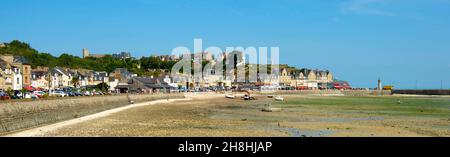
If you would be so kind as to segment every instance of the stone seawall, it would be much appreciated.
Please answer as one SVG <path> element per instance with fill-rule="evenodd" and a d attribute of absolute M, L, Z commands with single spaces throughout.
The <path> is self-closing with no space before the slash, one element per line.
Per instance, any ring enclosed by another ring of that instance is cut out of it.
<path fill-rule="evenodd" d="M 296 91 L 276 91 L 275 94 L 284 95 L 302 95 L 321 96 L 373 96 L 388 95 L 392 95 L 391 91 L 387 90 L 382 91 L 372 90 L 298 90 Z M 266 95 L 270 95 L 275 93 L 266 93 Z"/>
<path fill-rule="evenodd" d="M 129 99 L 136 103 L 164 99 L 184 98 L 184 95 L 180 94 L 155 94 L 151 95 L 130 95 L 127 98 L 127 95 L 104 96 L 96 97 L 78 97 L 48 100 L 30 101 L 9 101 L 11 102 L 4 101 L 0 101 L 0 134 L 13 131 L 61 121 L 67 120 L 84 116 L 123 106 L 129 105 Z"/>
<path fill-rule="evenodd" d="M 394 89 L 393 94 L 403 94 L 420 95 L 450 95 L 450 90 L 395 90 Z"/>

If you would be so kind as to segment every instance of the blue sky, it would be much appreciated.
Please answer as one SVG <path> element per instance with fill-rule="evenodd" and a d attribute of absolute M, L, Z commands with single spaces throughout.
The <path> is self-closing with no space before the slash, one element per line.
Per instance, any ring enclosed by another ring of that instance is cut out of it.
<path fill-rule="evenodd" d="M 224 48 L 228 46 L 276 46 L 280 47 L 280 61 L 297 67 L 318 68 L 332 70 L 339 79 L 348 80 L 354 87 L 375 87 L 378 77 L 382 78 L 385 84 L 392 84 L 401 88 L 415 88 L 417 79 L 419 88 L 441 88 L 441 79 L 445 88 L 450 88 L 450 0 L 271 0 L 153 0 L 0 0 L 0 41 L 7 42 L 16 39 L 27 42 L 40 51 L 47 52 L 57 56 L 64 52 L 80 56 L 82 48 L 89 48 L 92 53 L 112 53 L 122 51 L 130 51 L 136 57 L 168 53 L 177 46 L 193 47 L 193 38 L 202 38 L 204 47 L 217 46 Z"/>

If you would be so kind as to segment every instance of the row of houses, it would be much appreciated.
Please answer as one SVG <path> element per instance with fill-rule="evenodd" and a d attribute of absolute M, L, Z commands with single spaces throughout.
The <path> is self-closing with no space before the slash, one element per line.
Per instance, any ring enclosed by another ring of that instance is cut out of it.
<path fill-rule="evenodd" d="M 46 90 L 60 89 L 68 87 L 79 87 L 94 86 L 100 83 L 106 83 L 110 86 L 110 90 L 115 90 L 115 87 L 122 81 L 126 82 L 129 79 L 136 76 L 136 75 L 123 68 L 119 68 L 110 73 L 102 71 L 96 71 L 84 69 L 73 69 L 58 67 L 48 68 L 50 67 L 39 67 L 32 69 L 30 64 L 22 57 L 9 55 L 0 55 L 0 90 L 4 91 L 9 89 L 16 90 L 20 90 L 24 88 L 30 88 Z"/>
<path fill-rule="evenodd" d="M 109 85 L 110 91 L 131 92 L 147 92 L 164 91 L 175 88 L 179 89 L 182 88 L 186 89 L 210 87 L 213 86 L 230 87 L 238 85 L 232 76 L 235 72 L 232 70 L 228 76 L 215 75 L 214 70 L 210 71 L 208 76 L 201 75 L 199 79 L 192 76 L 188 79 L 184 79 L 190 76 L 178 75 L 169 77 L 164 74 L 159 77 L 138 77 L 124 68 L 118 68 L 110 73 L 103 71 L 96 71 L 84 69 L 72 69 L 60 67 L 39 67 L 32 69 L 30 64 L 22 57 L 3 55 L 0 58 L 0 90 L 5 90 L 9 89 L 16 90 L 20 90 L 24 87 L 47 90 L 60 89 L 68 87 L 86 87 L 98 85 L 100 83 L 105 83 Z M 259 76 L 258 81 L 253 84 L 261 86 L 279 86 L 288 88 L 305 89 L 314 89 L 327 88 L 327 84 L 332 83 L 334 79 L 331 71 L 307 69 L 281 68 L 280 75 L 274 76 Z"/>
<path fill-rule="evenodd" d="M 302 69 L 294 69 L 282 68 L 279 75 L 275 75 L 267 74 L 266 75 L 258 74 L 256 82 L 251 82 L 250 80 L 238 81 L 236 76 L 234 75 L 235 71 L 231 70 L 226 76 L 222 75 L 216 75 L 213 70 L 206 75 L 192 76 L 187 76 L 184 74 L 178 74 L 171 77 L 173 84 L 177 84 L 179 87 L 186 88 L 202 88 L 215 86 L 226 87 L 253 86 L 270 86 L 278 88 L 297 89 L 309 89 L 313 90 L 330 88 L 329 85 L 335 82 L 333 74 L 329 71 L 325 70 Z"/>
<path fill-rule="evenodd" d="M 166 77 L 133 77 L 129 79 L 125 82 L 120 83 L 114 88 L 120 93 L 170 93 L 173 89 L 178 89 L 178 85 L 176 84 L 171 83 L 171 80 L 169 76 L 164 76 Z"/>
<path fill-rule="evenodd" d="M 18 57 L 5 55 L 1 55 L 0 58 L 0 89 L 6 89 L 21 90 L 23 86 L 31 85 L 31 65 L 22 57 Z"/>
<path fill-rule="evenodd" d="M 280 85 L 288 87 L 293 87 L 299 89 L 312 89 L 327 88 L 327 84 L 334 82 L 334 78 L 332 73 L 330 71 L 326 70 L 320 70 L 316 69 L 316 70 L 304 68 L 302 69 L 294 69 L 282 68 L 279 80 L 280 81 Z"/>
<path fill-rule="evenodd" d="M 144 93 L 167 92 L 178 87 L 178 84 L 171 84 L 171 80 L 169 76 L 161 77 L 139 77 L 126 69 L 127 68 L 118 68 L 110 73 L 103 71 L 96 71 L 84 69 L 72 69 L 60 67 L 55 67 L 51 68 L 47 67 L 37 67 L 33 70 L 29 64 L 22 57 L 3 55 L 0 58 L 0 91 L 13 90 L 17 91 L 22 89 L 39 90 L 55 90 L 73 87 L 74 88 L 95 88 L 95 86 L 101 83 L 106 83 L 109 87 L 109 91 L 125 93 L 131 92 L 136 93 Z"/>
<path fill-rule="evenodd" d="M 36 88 L 47 89 L 45 90 L 60 89 L 70 87 L 74 87 L 78 88 L 83 87 L 92 87 L 97 85 L 101 83 L 106 83 L 109 87 L 109 91 L 115 91 L 117 85 L 121 82 L 125 82 L 136 75 L 123 68 L 116 68 L 113 72 L 109 73 L 104 71 L 97 71 L 82 69 L 71 69 L 59 67 L 55 67 L 50 69 L 44 68 L 37 68 L 32 71 L 32 87 Z"/>

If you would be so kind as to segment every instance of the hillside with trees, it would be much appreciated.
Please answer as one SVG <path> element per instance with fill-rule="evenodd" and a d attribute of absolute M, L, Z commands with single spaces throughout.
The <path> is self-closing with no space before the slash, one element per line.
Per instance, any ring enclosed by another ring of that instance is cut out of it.
<path fill-rule="evenodd" d="M 117 68 L 126 68 L 135 73 L 139 75 L 153 75 L 153 73 L 149 72 L 148 73 L 148 69 L 159 69 L 170 70 L 176 62 L 170 61 L 165 62 L 156 57 L 143 57 L 140 59 L 118 59 L 108 55 L 102 58 L 83 58 L 64 53 L 57 57 L 54 56 L 48 53 L 42 53 L 33 48 L 27 43 L 16 40 L 9 43 L 5 43 L 6 47 L 0 48 L 0 55 L 7 54 L 17 56 L 24 56 L 34 69 L 39 66 L 49 67 L 53 67 L 57 66 L 69 68 L 74 69 L 89 69 L 97 71 L 102 71 L 111 72 Z"/>
<path fill-rule="evenodd" d="M 58 57 L 54 56 L 49 53 L 43 53 L 33 48 L 27 43 L 16 40 L 9 43 L 5 43 L 6 47 L 0 48 L 0 55 L 6 54 L 25 57 L 34 69 L 39 66 L 44 67 L 56 67 L 56 66 L 74 69 L 88 69 L 98 71 L 112 72 L 115 68 L 126 68 L 132 72 L 141 76 L 159 76 L 163 70 L 164 71 L 169 72 L 176 63 L 176 61 L 162 61 L 160 58 L 152 56 L 148 57 L 143 57 L 139 59 L 130 58 L 126 59 L 122 59 L 114 58 L 111 54 L 101 58 L 95 58 L 91 57 L 83 58 L 66 53 L 62 54 Z M 204 60 L 202 64 L 204 68 L 209 62 Z M 271 66 L 267 64 L 268 73 L 270 73 Z M 286 65 L 280 65 L 280 67 L 293 68 Z M 246 74 L 248 74 L 248 63 L 246 66 Z M 235 66 L 237 63 L 237 59 L 235 55 Z M 223 69 L 225 70 L 225 63 Z M 261 64 L 256 66 L 262 66 Z M 180 72 L 182 72 L 181 68 Z"/>

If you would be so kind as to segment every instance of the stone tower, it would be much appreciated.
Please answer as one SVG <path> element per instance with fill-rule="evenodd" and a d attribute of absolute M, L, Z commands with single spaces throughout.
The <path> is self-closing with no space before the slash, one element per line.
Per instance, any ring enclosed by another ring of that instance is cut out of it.
<path fill-rule="evenodd" d="M 83 48 L 82 52 L 83 56 L 83 58 L 89 57 L 90 53 L 89 55 L 89 50 L 87 48 Z"/>

